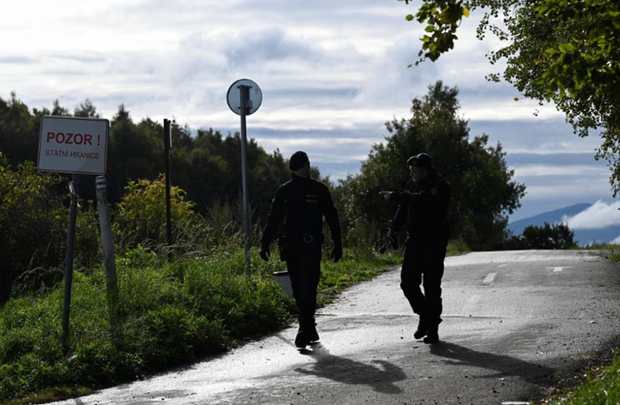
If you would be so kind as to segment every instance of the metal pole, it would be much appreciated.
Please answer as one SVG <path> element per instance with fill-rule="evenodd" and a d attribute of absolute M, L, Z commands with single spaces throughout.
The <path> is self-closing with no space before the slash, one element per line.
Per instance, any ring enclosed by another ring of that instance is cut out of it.
<path fill-rule="evenodd" d="M 249 275 L 250 269 L 250 230 L 249 207 L 248 185 L 247 176 L 247 150 L 246 146 L 247 142 L 246 125 L 246 115 L 250 107 L 249 102 L 249 92 L 250 86 L 242 85 L 238 87 L 240 91 L 241 113 L 241 136 L 242 184 L 244 220 L 245 244 L 245 260 L 246 274 Z"/>
<path fill-rule="evenodd" d="M 166 225 L 167 231 L 166 235 L 168 248 L 171 249 L 172 243 L 172 234 L 171 211 L 171 184 L 170 161 L 171 137 L 171 123 L 169 119 L 164 119 L 164 141 L 165 163 L 166 196 Z M 171 253 L 169 249 L 168 254 L 169 259 L 171 259 Z"/>
<path fill-rule="evenodd" d="M 70 220 L 69 225 L 66 258 L 65 288 L 62 327 L 63 329 L 62 341 L 64 347 L 66 345 L 69 329 L 69 321 L 71 297 L 73 270 L 73 259 L 75 236 L 77 213 L 77 202 L 79 190 L 79 174 L 73 173 L 72 176 L 72 181 L 70 184 L 71 195 L 70 210 Z"/>
<path fill-rule="evenodd" d="M 118 339 L 120 335 L 118 313 L 118 307 L 119 301 L 113 239 L 111 225 L 109 205 L 106 194 L 107 190 L 106 176 L 96 176 L 96 186 L 97 202 L 100 226 L 106 282 L 106 294 L 108 306 L 110 313 L 111 328 L 113 332 L 113 336 Z"/>

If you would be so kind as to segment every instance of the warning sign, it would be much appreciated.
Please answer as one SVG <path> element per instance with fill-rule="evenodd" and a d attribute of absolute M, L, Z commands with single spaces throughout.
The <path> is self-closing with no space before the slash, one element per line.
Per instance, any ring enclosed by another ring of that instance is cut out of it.
<path fill-rule="evenodd" d="M 40 141 L 39 145 L 38 166 L 39 171 L 85 174 L 104 175 L 106 171 L 108 137 L 109 131 L 109 121 L 105 119 L 46 116 L 41 119 Z"/>

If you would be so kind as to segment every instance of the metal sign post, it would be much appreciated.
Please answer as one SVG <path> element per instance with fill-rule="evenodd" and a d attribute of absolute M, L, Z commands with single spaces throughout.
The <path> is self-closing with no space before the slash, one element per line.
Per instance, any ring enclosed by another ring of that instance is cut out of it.
<path fill-rule="evenodd" d="M 249 206 L 249 199 L 247 173 L 247 139 L 246 116 L 254 113 L 260 106 L 262 102 L 262 93 L 258 85 L 252 81 L 247 79 L 242 79 L 233 83 L 228 90 L 227 99 L 228 105 L 230 109 L 241 117 L 241 146 L 242 180 L 243 205 L 244 217 L 245 249 L 245 262 L 246 274 L 250 273 L 250 229 Z"/>
<path fill-rule="evenodd" d="M 118 290 L 114 251 L 114 246 L 112 232 L 109 203 L 107 199 L 107 181 L 105 176 L 96 176 L 96 183 L 97 204 L 99 216 L 101 239 L 102 243 L 105 272 L 106 286 L 106 295 L 113 335 L 115 343 L 119 343 L 120 335 L 119 308 L 119 295 Z"/>
<path fill-rule="evenodd" d="M 69 224 L 67 245 L 66 258 L 65 289 L 63 310 L 62 327 L 63 331 L 62 336 L 62 342 L 65 346 L 68 337 L 71 294 L 72 288 L 74 248 L 77 213 L 77 202 L 79 190 L 79 174 L 73 173 L 70 185 L 71 198 L 70 203 L 70 220 Z"/>
<path fill-rule="evenodd" d="M 250 267 L 250 229 L 249 206 L 248 186 L 247 175 L 247 146 L 246 113 L 251 103 L 249 99 L 249 86 L 241 85 L 237 88 L 239 88 L 241 107 L 241 133 L 242 177 L 243 208 L 244 220 L 245 246 L 245 261 L 246 273 L 249 273 Z"/>
<path fill-rule="evenodd" d="M 171 184 L 170 161 L 170 149 L 172 148 L 171 131 L 171 121 L 167 119 L 164 119 L 164 150 L 165 170 L 166 192 L 166 220 L 168 252 L 168 257 L 170 261 L 172 257 L 171 255 L 172 237 L 171 208 Z"/>

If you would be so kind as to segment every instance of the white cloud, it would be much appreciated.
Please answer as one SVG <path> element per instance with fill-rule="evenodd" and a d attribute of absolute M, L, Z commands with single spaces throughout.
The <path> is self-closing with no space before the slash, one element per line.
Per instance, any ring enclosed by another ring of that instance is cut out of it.
<path fill-rule="evenodd" d="M 570 229 L 597 229 L 612 226 L 620 225 L 620 202 L 609 204 L 598 200 L 596 203 L 584 211 L 572 217 L 563 218 L 563 222 L 567 223 Z"/>
<path fill-rule="evenodd" d="M 536 177 L 539 176 L 560 176 L 573 175 L 577 174 L 581 176 L 590 176 L 594 175 L 607 176 L 609 175 L 609 171 L 603 168 L 590 166 L 578 165 L 556 166 L 550 165 L 534 164 L 515 168 L 514 167 L 516 177 L 532 176 Z"/>

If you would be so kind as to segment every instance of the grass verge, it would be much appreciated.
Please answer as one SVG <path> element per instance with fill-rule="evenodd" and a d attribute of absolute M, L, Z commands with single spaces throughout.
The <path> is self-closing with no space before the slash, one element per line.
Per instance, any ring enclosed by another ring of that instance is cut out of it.
<path fill-rule="evenodd" d="M 294 321 L 295 301 L 283 293 L 279 286 L 271 280 L 272 272 L 285 270 L 284 263 L 273 260 L 265 264 L 254 251 L 251 258 L 252 275 L 245 275 L 242 249 L 229 248 L 204 259 L 181 260 L 171 263 L 144 249 L 135 249 L 117 260 L 118 283 L 120 294 L 118 323 L 112 329 L 105 294 L 105 281 L 103 268 L 75 273 L 73 281 L 70 326 L 67 345 L 61 344 L 64 285 L 8 300 L 0 311 L 0 403 L 11 405 L 43 403 L 81 396 L 99 389 L 139 379 L 156 372 L 191 363 L 286 327 Z M 357 282 L 369 279 L 401 261 L 400 253 L 381 255 L 371 253 L 355 257 L 348 251 L 339 263 L 323 262 L 319 292 L 319 307 L 325 305 L 346 288 Z"/>

